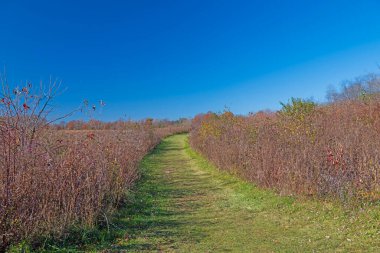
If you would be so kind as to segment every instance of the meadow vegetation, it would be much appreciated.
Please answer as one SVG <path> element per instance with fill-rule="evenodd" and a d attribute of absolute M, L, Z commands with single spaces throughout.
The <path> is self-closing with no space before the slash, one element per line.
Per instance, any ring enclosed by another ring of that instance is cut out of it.
<path fill-rule="evenodd" d="M 195 117 L 190 139 L 193 147 L 204 155 L 220 168 L 237 174 L 262 187 L 275 189 L 282 194 L 290 195 L 297 194 L 334 198 L 339 200 L 346 204 L 359 203 L 369 203 L 380 199 L 380 125 L 380 79 L 375 74 L 349 83 L 345 83 L 340 91 L 332 90 L 328 93 L 329 103 L 323 104 L 318 104 L 310 100 L 297 99 L 293 98 L 287 103 L 282 103 L 282 109 L 276 112 L 260 112 L 244 116 L 238 116 L 228 111 L 219 114 L 209 113 Z"/>
<path fill-rule="evenodd" d="M 12 249 L 26 248 L 48 250 L 59 246 L 95 250 L 109 248 L 132 250 L 191 250 L 196 242 L 203 242 L 199 247 L 201 251 L 245 246 L 256 249 L 294 249 L 295 244 L 288 242 L 289 237 L 297 241 L 299 247 L 320 248 L 325 239 L 331 241 L 330 249 L 355 249 L 370 242 L 374 250 L 378 247 L 378 204 L 380 197 L 380 81 L 379 76 L 371 75 L 343 85 L 341 90 L 328 91 L 328 103 L 319 104 L 311 100 L 292 98 L 277 112 L 263 111 L 245 116 L 235 115 L 231 112 L 200 114 L 191 121 L 181 119 L 177 121 L 155 120 L 103 122 L 96 120 L 84 121 L 78 120 L 56 123 L 70 114 L 54 120 L 50 120 L 51 104 L 60 86 L 55 82 L 46 87 L 34 87 L 30 84 L 12 88 L 4 80 L 0 99 L 0 253 L 13 245 Z M 359 214 L 349 215 L 333 201 L 331 214 L 342 217 L 337 220 L 324 210 L 325 203 L 320 200 L 300 199 L 296 203 L 294 198 L 282 197 L 237 179 L 235 175 L 262 188 L 270 188 L 283 195 L 298 195 L 337 200 L 347 206 L 372 206 L 358 211 L 370 215 Z M 103 247 L 81 239 L 90 238 L 80 232 L 100 227 L 99 234 L 107 234 L 110 240 Z M 309 225 L 309 208 L 325 215 L 315 218 L 315 224 L 324 224 L 331 233 L 327 235 L 321 234 L 318 227 L 312 227 L 306 236 L 302 235 L 302 228 Z M 167 139 L 151 154 L 141 161 L 164 137 L 190 131 L 189 145 L 226 173 L 219 173 L 205 160 L 186 145 L 186 136 L 178 135 Z M 272 222 L 291 218 L 297 223 L 288 236 Z M 127 194 L 142 173 L 144 177 L 134 194 Z M 231 240 L 217 241 L 226 236 L 225 226 L 230 226 Z M 268 242 L 256 232 L 261 230 L 273 236 Z M 236 232 L 247 220 L 251 222 L 244 233 Z M 284 202 L 290 204 L 279 212 L 276 208 Z M 200 221 L 206 219 L 211 222 L 208 230 Z M 262 213 L 256 210 L 261 205 L 269 205 Z M 236 210 L 240 209 L 243 219 L 238 221 Z M 295 206 L 303 211 L 293 216 Z M 111 236 L 117 225 L 117 240 Z M 123 206 L 117 215 L 112 214 L 119 206 Z M 239 189 L 243 184 L 246 191 L 241 195 Z M 203 241 L 199 234 L 209 235 Z M 356 245 L 351 244 L 352 238 L 357 239 Z M 253 220 L 252 211 L 259 218 Z M 348 225 L 350 219 L 356 219 L 354 223 Z M 244 198 L 234 201 L 239 194 Z M 235 183 L 227 186 L 232 178 Z M 115 215 L 120 221 L 111 220 Z M 234 237 L 241 235 L 241 242 Z M 310 238 L 317 240 L 314 245 Z M 273 218 L 265 220 L 268 215 Z"/>
<path fill-rule="evenodd" d="M 90 228 L 101 223 L 109 225 L 108 217 L 122 201 L 127 189 L 131 187 L 139 176 L 138 164 L 142 157 L 160 142 L 161 138 L 174 133 L 186 131 L 188 126 L 183 122 L 157 122 L 151 119 L 139 122 L 119 121 L 112 124 L 95 121 L 82 122 L 81 127 L 75 130 L 68 124 L 55 124 L 48 116 L 52 108 L 51 104 L 60 86 L 56 83 L 52 83 L 47 87 L 34 87 L 29 83 L 21 87 L 10 88 L 4 79 L 0 100 L 0 252 L 4 251 L 9 245 L 24 241 L 36 246 L 48 238 L 59 238 L 68 236 L 67 230 L 74 228 Z"/>
<path fill-rule="evenodd" d="M 34 252 L 193 252 L 371 252 L 378 252 L 380 247 L 379 232 L 379 205 L 358 209 L 343 208 L 339 203 L 302 197 L 279 196 L 272 190 L 262 189 L 225 171 L 220 171 L 206 159 L 189 147 L 187 134 L 167 137 L 140 162 L 140 171 L 142 175 L 129 194 L 126 202 L 113 216 L 109 227 L 88 231 L 79 237 L 76 231 L 71 231 L 71 237 L 64 240 L 49 241 L 42 247 L 36 248 Z"/>

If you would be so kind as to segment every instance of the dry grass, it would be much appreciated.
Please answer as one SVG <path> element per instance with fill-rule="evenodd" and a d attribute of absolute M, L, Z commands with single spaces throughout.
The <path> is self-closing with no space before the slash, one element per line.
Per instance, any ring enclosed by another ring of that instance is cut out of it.
<path fill-rule="evenodd" d="M 196 117 L 193 122 L 193 129 L 191 133 L 191 145 L 207 157 L 220 168 L 236 173 L 263 187 L 273 188 L 284 194 L 299 194 L 334 197 L 339 199 L 346 203 L 354 200 L 363 199 L 371 201 L 380 199 L 380 134 L 380 100 L 378 96 L 372 95 L 362 99 L 343 100 L 327 105 L 317 105 L 312 102 L 294 99 L 288 104 L 284 104 L 281 111 L 275 113 L 269 112 L 262 112 L 245 117 L 235 116 L 229 111 L 219 115 L 210 113 Z"/>
<path fill-rule="evenodd" d="M 148 122 L 135 123 L 131 122 L 123 124 L 116 130 L 58 130 L 48 122 L 47 117 L 50 110 L 50 102 L 56 94 L 56 84 L 52 84 L 47 90 L 39 89 L 33 93 L 33 87 L 29 84 L 24 87 L 12 90 L 3 82 L 3 90 L 0 99 L 0 251 L 4 251 L 8 246 L 23 240 L 27 240 L 33 243 L 38 242 L 38 238 L 59 237 L 72 226 L 81 227 L 93 227 L 99 220 L 108 224 L 108 215 L 121 201 L 126 191 L 135 181 L 139 175 L 137 166 L 142 157 L 158 144 L 161 138 L 174 133 L 186 130 L 186 126 L 171 124 L 159 128 Z"/>

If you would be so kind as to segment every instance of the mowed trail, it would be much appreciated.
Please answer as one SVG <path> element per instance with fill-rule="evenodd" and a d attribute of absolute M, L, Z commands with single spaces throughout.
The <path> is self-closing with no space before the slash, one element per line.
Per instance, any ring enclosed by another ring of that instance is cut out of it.
<path fill-rule="evenodd" d="M 360 239 L 360 234 L 344 225 L 349 219 L 342 210 L 334 205 L 312 201 L 301 201 L 288 197 L 281 197 L 270 191 L 260 189 L 233 176 L 218 171 L 205 160 L 189 148 L 187 142 L 187 135 L 176 135 L 167 138 L 148 156 L 141 162 L 142 178 L 136 187 L 131 203 L 118 214 L 116 225 L 124 229 L 126 235 L 117 240 L 110 251 L 115 252 L 123 251 L 128 252 L 320 252 L 375 251 L 380 248 L 379 241 L 373 241 L 370 237 Z"/>

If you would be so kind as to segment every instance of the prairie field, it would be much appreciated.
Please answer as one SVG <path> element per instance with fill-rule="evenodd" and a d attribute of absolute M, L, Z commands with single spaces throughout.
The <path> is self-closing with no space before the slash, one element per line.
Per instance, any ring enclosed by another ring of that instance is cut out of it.
<path fill-rule="evenodd" d="M 45 110 L 52 95 L 50 88 L 48 95 L 36 94 L 30 85 L 21 90 L 3 94 L 0 106 L 0 236 L 0 251 L 4 251 L 10 245 L 22 242 L 31 242 L 36 248 L 48 238 L 66 238 L 69 229 L 85 229 L 101 224 L 109 224 L 108 216 L 121 204 L 127 191 L 139 177 L 138 162 L 158 144 L 163 137 L 188 130 L 188 125 L 171 123 L 164 126 L 153 126 L 151 119 L 144 122 L 118 122 L 112 125 L 97 121 L 83 122 L 71 122 L 77 129 L 69 124 L 63 128 L 49 123 L 46 117 L 47 113 Z M 3 90 L 10 89 L 4 85 Z"/>
<path fill-rule="evenodd" d="M 57 124 L 48 122 L 45 112 L 44 98 L 34 94 L 32 87 L 5 96 L 1 105 L 1 157 L 0 220 L 1 251 L 18 252 L 150 252 L 154 251 L 173 252 L 241 252 L 264 251 L 296 252 L 303 251 L 339 252 L 354 251 L 377 252 L 380 248 L 379 233 L 380 201 L 379 162 L 380 99 L 377 92 L 347 94 L 354 84 L 335 94 L 335 98 L 328 103 L 319 104 L 310 100 L 291 98 L 280 110 L 252 113 L 246 116 L 234 114 L 230 111 L 197 115 L 192 120 L 164 121 L 155 120 L 104 122 L 96 120 L 84 121 L 80 120 Z M 363 91 L 380 80 L 376 78 L 361 84 Z"/>
<path fill-rule="evenodd" d="M 312 102 L 293 99 L 278 112 L 261 112 L 244 117 L 235 115 L 228 111 L 220 114 L 210 113 L 199 116 L 194 119 L 190 140 L 193 147 L 207 157 L 216 165 L 221 168 L 246 179 L 261 187 L 275 189 L 281 194 L 287 195 L 298 194 L 313 196 L 334 198 L 346 204 L 357 201 L 376 202 L 380 199 L 380 183 L 379 179 L 380 167 L 380 140 L 379 136 L 380 124 L 380 101 L 377 95 L 363 100 L 347 100 L 325 105 L 318 105 Z"/>
<path fill-rule="evenodd" d="M 108 0 L 53 1 L 43 0 L 13 0 L 0 3 L 0 253 L 28 253 L 217 252 L 257 253 L 289 252 L 380 252 L 380 0 L 347 1 L 251 0 L 132 1 Z"/>

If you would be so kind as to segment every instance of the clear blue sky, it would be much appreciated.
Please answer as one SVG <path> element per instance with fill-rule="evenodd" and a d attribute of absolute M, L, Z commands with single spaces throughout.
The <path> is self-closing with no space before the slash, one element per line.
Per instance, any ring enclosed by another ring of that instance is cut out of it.
<path fill-rule="evenodd" d="M 144 0 L 128 1 L 58 1 L 0 1 L 0 64 L 6 67 L 8 77 L 14 85 L 22 80 L 45 81 L 51 76 L 62 79 L 67 91 L 56 100 L 56 114 L 76 108 L 84 98 L 94 102 L 102 99 L 108 104 L 97 117 L 104 120 L 113 120 L 123 117 L 138 119 L 150 116 L 157 118 L 175 118 L 192 116 L 200 112 L 221 111 L 226 106 L 236 113 L 246 113 L 263 109 L 277 109 L 280 101 L 287 101 L 291 96 L 308 98 L 313 97 L 319 101 L 323 101 L 327 87 L 332 84 L 337 85 L 343 80 L 378 70 L 380 62 L 380 0 L 313 0 L 209 1 L 203 0 L 179 1 L 148 1 Z"/>

